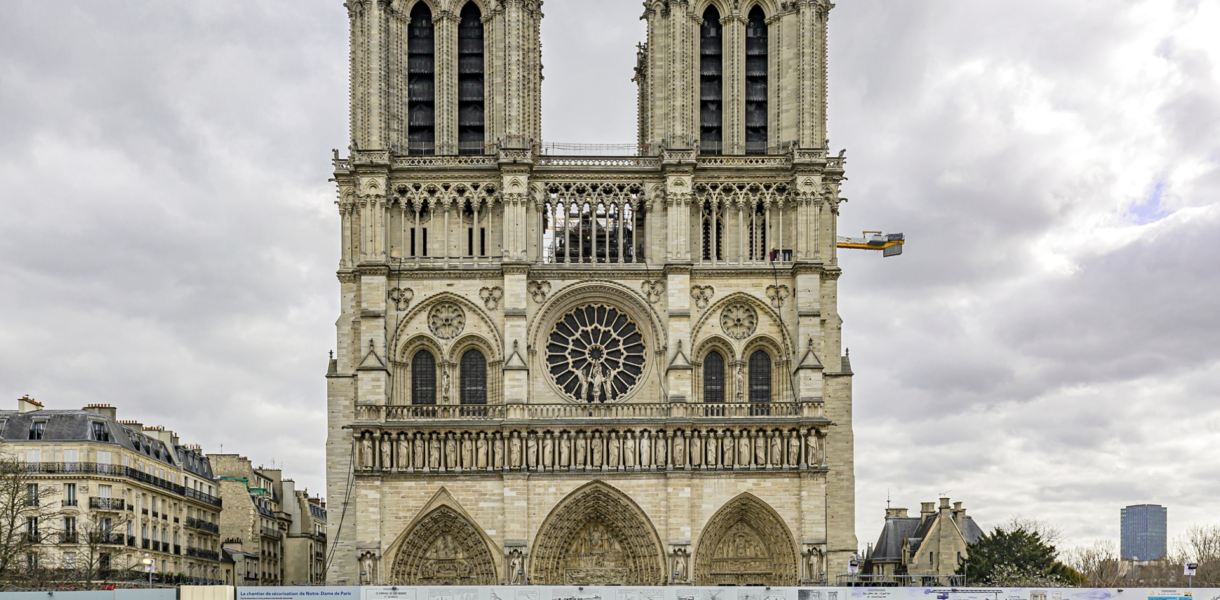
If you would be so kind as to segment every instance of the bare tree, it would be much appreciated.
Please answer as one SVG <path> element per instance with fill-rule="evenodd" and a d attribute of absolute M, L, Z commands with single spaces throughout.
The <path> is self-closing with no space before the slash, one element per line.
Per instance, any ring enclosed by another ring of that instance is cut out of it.
<path fill-rule="evenodd" d="M 1027 517 L 1018 514 L 1010 517 L 1000 528 L 1005 531 L 1013 531 L 1022 530 L 1038 535 L 1045 544 L 1055 547 L 1063 538 L 1062 528 L 1042 519 Z"/>
<path fill-rule="evenodd" d="M 44 543 L 58 541 L 59 532 L 53 524 L 62 513 L 59 505 L 48 500 L 57 493 L 53 487 L 39 480 L 37 463 L 30 465 L 10 454 L 0 454 L 0 578 L 10 583 L 43 579 L 48 576 L 44 557 L 38 551 Z"/>
<path fill-rule="evenodd" d="M 1220 525 L 1193 525 L 1184 534 L 1175 540 L 1175 554 L 1179 555 L 1178 566 L 1179 570 L 1183 562 L 1193 562 L 1198 564 L 1197 573 L 1193 581 L 1198 584 L 1215 584 L 1220 583 Z"/>
<path fill-rule="evenodd" d="M 1063 562 L 1087 578 L 1090 586 L 1097 587 L 1118 587 L 1129 571 L 1125 563 L 1121 560 L 1117 546 L 1113 540 L 1100 539 L 1087 546 L 1078 546 L 1062 552 L 1061 557 Z"/>
<path fill-rule="evenodd" d="M 116 560 L 126 541 L 124 532 L 128 523 L 134 520 L 127 511 L 107 512 L 93 511 L 80 528 L 77 536 L 78 544 L 74 571 L 75 578 L 87 589 L 109 582 L 116 572 Z"/>

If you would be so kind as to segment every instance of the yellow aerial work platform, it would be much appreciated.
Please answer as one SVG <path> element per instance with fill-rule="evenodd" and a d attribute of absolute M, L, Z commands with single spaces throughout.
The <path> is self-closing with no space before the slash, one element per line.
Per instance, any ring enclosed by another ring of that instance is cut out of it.
<path fill-rule="evenodd" d="M 863 237 L 856 238 L 841 236 L 836 237 L 836 247 L 866 250 L 879 250 L 883 252 L 883 257 L 902 255 L 902 248 L 906 239 L 903 233 L 885 234 L 879 231 L 863 231 Z"/>

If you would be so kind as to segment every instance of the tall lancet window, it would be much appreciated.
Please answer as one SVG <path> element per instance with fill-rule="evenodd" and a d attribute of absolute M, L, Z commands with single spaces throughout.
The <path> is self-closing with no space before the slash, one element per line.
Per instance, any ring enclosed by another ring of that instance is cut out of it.
<path fill-rule="evenodd" d="M 412 404 L 419 405 L 436 405 L 436 363 L 433 354 L 427 350 L 419 350 L 412 359 Z"/>
<path fill-rule="evenodd" d="M 480 10 L 472 0 L 462 8 L 459 29 L 458 61 L 459 65 L 458 86 L 459 154 L 482 154 L 485 137 L 484 102 L 484 31 Z"/>
<path fill-rule="evenodd" d="M 408 138 L 409 154 L 435 154 L 435 79 L 434 26 L 430 10 L 425 2 L 418 2 L 412 10 L 408 35 Z"/>
<path fill-rule="evenodd" d="M 767 150 L 768 137 L 768 29 L 764 13 L 759 6 L 755 6 L 749 13 L 746 31 L 746 154 L 765 154 Z"/>
<path fill-rule="evenodd" d="M 712 351 L 705 358 L 703 362 L 704 392 L 704 402 L 711 403 L 723 403 L 725 399 L 725 364 L 722 355 L 716 351 Z"/>
<path fill-rule="evenodd" d="M 703 154 L 722 154 L 722 56 L 723 42 L 720 16 L 716 8 L 709 6 L 703 16 L 703 21 L 700 32 L 700 72 L 701 76 L 700 101 L 700 149 Z"/>

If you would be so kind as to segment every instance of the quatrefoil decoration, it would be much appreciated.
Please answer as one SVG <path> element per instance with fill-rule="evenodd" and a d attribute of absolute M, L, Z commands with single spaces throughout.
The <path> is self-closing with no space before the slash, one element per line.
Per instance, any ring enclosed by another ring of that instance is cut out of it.
<path fill-rule="evenodd" d="M 458 305 L 451 302 L 443 302 L 434 306 L 430 311 L 428 321 L 429 327 L 433 334 L 442 339 L 451 339 L 457 336 L 464 328 L 464 312 Z"/>
<path fill-rule="evenodd" d="M 642 282 L 642 291 L 646 296 L 650 303 L 657 303 L 664 295 L 666 285 L 664 280 L 651 280 Z"/>
<path fill-rule="evenodd" d="M 497 286 L 492 288 L 485 287 L 480 290 L 479 295 L 488 310 L 495 310 L 503 296 L 503 291 L 501 287 Z"/>
<path fill-rule="evenodd" d="M 388 297 L 395 305 L 398 311 L 405 311 L 409 307 L 414 295 L 413 290 L 409 288 L 391 288 L 388 293 Z"/>
<path fill-rule="evenodd" d="M 766 295 L 771 301 L 773 307 L 777 308 L 781 308 L 786 298 L 790 295 L 789 288 L 785 285 L 771 285 L 766 288 Z"/>
<path fill-rule="evenodd" d="M 696 307 L 700 309 L 705 309 L 709 304 L 711 299 L 714 295 L 715 291 L 712 286 L 700 286 L 696 285 L 691 287 L 691 296 L 695 301 Z"/>

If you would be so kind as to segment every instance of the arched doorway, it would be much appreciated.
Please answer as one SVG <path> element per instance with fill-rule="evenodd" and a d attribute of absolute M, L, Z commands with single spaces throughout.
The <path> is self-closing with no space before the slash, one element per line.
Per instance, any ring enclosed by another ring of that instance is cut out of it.
<path fill-rule="evenodd" d="M 695 585 L 704 586 L 729 585 L 754 585 L 785 586 L 796 585 L 797 567 L 795 543 L 786 525 L 770 506 L 747 492 L 730 501 L 717 512 L 708 523 L 700 536 L 696 551 L 694 569 Z"/>
<path fill-rule="evenodd" d="M 553 509 L 539 530 L 530 562 L 532 583 L 543 585 L 655 585 L 665 582 L 663 549 L 655 529 L 639 506 L 621 492 L 601 482 L 592 482 L 573 492 Z"/>
<path fill-rule="evenodd" d="M 417 585 L 496 585 L 500 583 L 496 575 L 495 561 L 486 541 L 469 519 L 448 505 L 440 505 L 418 518 L 398 544 L 398 549 L 391 572 L 391 582 L 396 584 Z"/>

